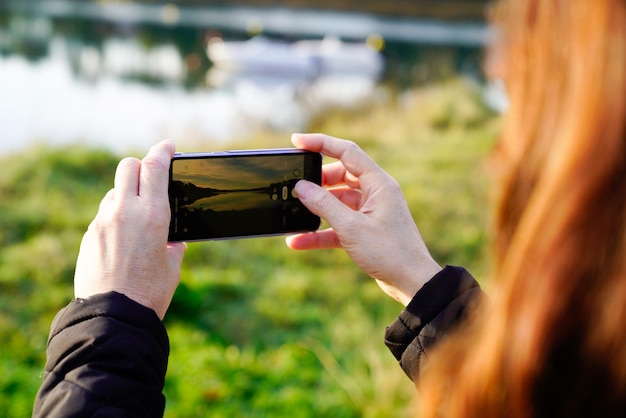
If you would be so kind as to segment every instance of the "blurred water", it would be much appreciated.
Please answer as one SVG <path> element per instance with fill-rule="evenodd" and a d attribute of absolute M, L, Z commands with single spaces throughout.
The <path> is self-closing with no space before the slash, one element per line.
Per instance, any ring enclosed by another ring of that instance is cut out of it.
<path fill-rule="evenodd" d="M 285 109 L 278 92 L 266 95 L 257 92 L 250 87 L 251 92 L 239 92 L 246 84 L 230 92 L 217 90 L 186 90 L 183 86 L 174 83 L 156 86 L 117 77 L 113 71 L 94 79 L 77 79 L 68 62 L 66 49 L 62 40 L 54 40 L 48 57 L 33 63 L 21 57 L 0 58 L 0 125 L 2 129 L 2 150 L 7 151 L 18 149 L 30 142 L 63 143 L 84 142 L 120 150 L 131 148 L 143 149 L 162 138 L 171 137 L 181 142 L 223 141 L 250 133 L 264 123 L 283 130 L 297 130 L 303 125 L 296 105 Z M 268 117 L 265 121 L 254 118 L 262 112 Z M 286 111 L 293 114 L 286 118 Z"/>
<path fill-rule="evenodd" d="M 163 138 L 175 138 L 181 147 L 192 146 L 244 137 L 260 129 L 269 129 L 287 133 L 305 129 L 309 118 L 326 107 L 350 107 L 374 99 L 376 85 L 374 80 L 355 77 L 318 79 L 303 86 L 298 80 L 248 77 L 232 80 L 221 88 L 187 89 L 176 81 L 180 59 L 164 60 L 171 65 L 158 65 L 164 79 L 171 78 L 175 80 L 156 86 L 118 77 L 133 68 L 132 60 L 118 60 L 120 51 L 106 65 L 107 73 L 94 78 L 77 78 L 69 63 L 66 45 L 62 39 L 56 39 L 51 42 L 50 55 L 34 63 L 18 56 L 0 58 L 0 125 L 2 129 L 2 148 L 4 152 L 20 149 L 32 141 L 57 144 L 81 142 L 111 148 L 117 151 L 126 151 L 130 148 L 143 149 Z M 86 67 L 95 66 L 100 58 L 84 58 Z"/>
<path fill-rule="evenodd" d="M 258 62 L 241 71 L 225 71 L 212 65 L 206 54 L 208 39 L 217 35 L 246 40 L 252 17 L 261 18 L 263 29 L 295 35 L 294 20 L 283 10 L 267 9 L 264 15 L 254 14 L 248 9 L 233 9 L 227 14 L 204 10 L 192 10 L 115 3 L 103 14 L 101 4 L 83 3 L 68 10 L 68 1 L 42 2 L 8 2 L 21 11 L 0 15 L 0 100 L 1 152 L 16 151 L 34 142 L 58 144 L 84 143 L 109 148 L 119 152 L 142 151 L 162 138 L 175 138 L 181 150 L 218 147 L 232 139 L 245 137 L 263 128 L 284 133 L 287 146 L 289 132 L 306 130 L 310 119 L 322 112 L 338 108 L 352 108 L 379 99 L 379 74 L 359 74 L 348 71 L 330 74 L 303 75 L 292 72 L 260 72 Z M 317 37 L 343 27 L 365 42 L 365 34 L 376 28 L 381 29 L 385 21 L 356 16 L 349 26 L 335 15 L 309 13 L 299 18 L 299 31 L 312 34 L 314 25 Z M 428 33 L 441 40 L 452 33 L 437 26 Z M 396 51 L 401 60 L 410 60 L 401 43 Z M 415 29 L 396 27 L 396 36 L 407 31 L 417 37 Z M 486 33 L 474 30 L 474 42 L 481 43 Z M 282 62 L 289 63 L 292 57 L 287 55 Z M 183 22 L 188 26 L 171 26 Z M 475 53 L 476 45 L 468 49 Z"/>

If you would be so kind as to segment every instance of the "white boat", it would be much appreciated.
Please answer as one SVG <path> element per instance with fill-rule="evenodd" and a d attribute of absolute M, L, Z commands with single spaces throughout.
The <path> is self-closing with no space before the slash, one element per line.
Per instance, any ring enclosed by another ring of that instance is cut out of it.
<path fill-rule="evenodd" d="M 224 41 L 220 38 L 214 38 L 209 41 L 207 47 L 207 55 L 215 67 L 223 71 L 262 74 L 288 74 L 308 77 L 313 75 L 309 57 L 297 54 L 290 43 L 272 40 L 261 36 L 257 36 L 245 41 Z"/>
<path fill-rule="evenodd" d="M 317 73 L 324 75 L 355 75 L 371 77 L 373 79 L 377 79 L 381 76 L 384 69 L 384 60 L 381 54 L 366 43 L 349 42 L 345 42 L 336 37 L 326 37 L 321 40 L 307 40 L 295 42 L 292 47 L 300 54 L 303 54 L 311 59 L 317 67 Z"/>
<path fill-rule="evenodd" d="M 207 46 L 207 54 L 216 69 L 224 71 L 248 74 L 296 77 L 301 78 L 315 78 L 336 75 L 352 75 L 365 76 L 377 79 L 381 76 L 384 68 L 384 61 L 382 55 L 365 43 L 344 42 L 337 38 L 329 37 L 319 40 L 307 40 L 291 43 L 274 40 L 262 36 L 258 36 L 246 41 L 225 41 L 218 38 L 212 39 Z"/>

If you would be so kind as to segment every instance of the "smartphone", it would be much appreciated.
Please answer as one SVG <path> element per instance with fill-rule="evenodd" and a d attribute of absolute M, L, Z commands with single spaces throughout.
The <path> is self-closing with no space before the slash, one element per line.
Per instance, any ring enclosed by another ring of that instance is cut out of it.
<path fill-rule="evenodd" d="M 302 178 L 321 185 L 322 154 L 296 149 L 264 149 L 258 150 L 226 151 L 206 153 L 176 153 L 171 161 L 169 176 L 169 198 L 171 213 L 169 242 L 229 239 L 263 236 L 269 236 L 317 230 L 320 225 L 320 218 L 312 213 L 300 202 L 295 193 L 294 186 Z"/>

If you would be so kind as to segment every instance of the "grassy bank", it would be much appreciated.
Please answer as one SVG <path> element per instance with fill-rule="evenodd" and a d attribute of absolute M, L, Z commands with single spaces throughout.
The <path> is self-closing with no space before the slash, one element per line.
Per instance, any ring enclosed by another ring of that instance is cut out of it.
<path fill-rule="evenodd" d="M 274 416 L 305 417 L 407 417 L 413 397 L 413 388 L 381 341 L 384 328 L 400 312 L 400 306 L 382 294 L 372 280 L 356 269 L 342 251 L 291 252 L 280 237 L 258 239 L 190 244 L 183 267 L 182 280 L 166 319 L 172 350 L 165 389 L 168 417 L 227 416 L 263 417 Z M 47 334 L 53 315 L 71 299 L 74 264 L 81 236 L 96 212 L 99 201 L 112 184 L 113 173 L 120 156 L 86 147 L 55 149 L 41 148 L 2 158 L 3 175 L 0 179 L 0 336 L 1 345 L 0 408 L 7 417 L 29 416 L 41 375 Z M 475 91 L 459 80 L 398 95 L 385 91 L 384 99 L 353 112 L 329 111 L 309 129 L 355 140 L 401 183 L 417 223 L 435 258 L 442 263 L 467 265 L 478 277 L 486 275 L 486 219 L 487 183 L 483 160 L 492 144 L 498 120 L 481 106 Z M 260 133 L 256 137 L 236 142 L 230 148 L 289 146 L 288 134 Z"/>

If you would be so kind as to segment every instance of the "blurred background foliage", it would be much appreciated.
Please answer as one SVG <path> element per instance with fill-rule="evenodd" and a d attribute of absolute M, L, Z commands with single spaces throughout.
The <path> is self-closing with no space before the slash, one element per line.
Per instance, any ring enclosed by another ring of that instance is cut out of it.
<path fill-rule="evenodd" d="M 281 237 L 190 244 L 183 265 L 181 282 L 165 321 L 170 336 L 171 354 L 165 386 L 167 417 L 409 417 L 415 400 L 414 387 L 383 344 L 383 330 L 401 312 L 401 306 L 387 296 L 339 250 L 296 252 L 289 250 Z M 500 123 L 499 115 L 485 105 L 485 84 L 479 75 L 481 50 L 476 46 L 414 45 L 403 40 L 384 44 L 385 74 L 368 98 L 350 106 L 322 106 L 307 119 L 306 130 L 352 139 L 398 180 L 424 238 L 437 262 L 465 266 L 485 284 L 488 276 L 489 200 L 488 156 Z M 0 153 L 0 364 L 0 410 L 5 417 L 28 417 L 43 373 L 47 335 L 54 315 L 72 299 L 74 267 L 82 235 L 97 212 L 99 202 L 112 185 L 117 162 L 127 154 L 142 158 L 147 149 L 137 143 L 127 143 L 128 152 L 80 137 L 55 140 L 39 135 L 31 145 L 11 148 Z M 19 77 L 27 68 L 22 56 L 55 76 L 64 75 L 64 66 L 46 59 L 64 44 L 80 95 L 111 85 L 112 73 L 87 76 L 76 69 L 71 57 L 94 58 L 107 42 L 128 43 L 137 54 L 135 40 L 146 51 L 158 50 L 165 43 L 174 43 L 182 70 L 174 81 L 153 76 L 158 72 L 116 74 L 124 81 L 114 93 L 137 92 L 137 84 L 175 92 L 176 106 L 183 106 L 176 89 L 180 84 L 192 100 L 207 90 L 205 75 L 212 65 L 204 54 L 206 29 L 58 17 L 48 20 L 4 13 L 12 7 L 25 11 L 22 1 L 0 0 L 0 74 L 12 74 L 17 82 L 0 80 L 0 110 L 11 118 L 1 119 L 7 140 L 21 143 L 22 139 L 11 132 L 27 132 L 10 119 L 21 119 L 30 126 L 46 120 L 43 130 L 82 121 L 65 107 L 65 92 Z M 366 11 L 387 16 L 413 16 L 454 20 L 480 19 L 484 0 L 360 1 L 320 2 L 319 8 Z M 263 123 L 250 135 L 235 135 L 226 143 L 183 133 L 174 136 L 185 151 L 289 147 L 289 132 Z M 104 119 L 99 128 L 121 126 L 115 133 L 145 133 L 134 129 L 146 112 L 114 113 L 127 97 L 114 96 L 100 112 L 124 120 Z M 182 9 L 203 3 L 231 6 L 277 6 L 308 10 L 310 1 L 218 1 L 188 0 L 173 2 Z M 127 4 L 132 2 L 74 0 L 54 3 Z M 12 117 L 14 108 L 36 109 L 32 117 Z M 223 35 L 243 40 L 251 34 L 224 31 Z M 219 124 L 220 118 L 201 108 L 199 113 Z M 47 95 L 58 93 L 53 99 L 35 95 L 39 87 Z M 192 102 L 180 114 L 207 102 Z M 95 114 L 81 114 L 95 125 Z M 45 2 L 32 1 L 32 11 Z M 161 4 L 148 0 L 135 3 Z M 234 120 L 240 126 L 250 122 Z"/>
<path fill-rule="evenodd" d="M 181 283 L 165 321 L 170 334 L 172 351 L 165 389 L 167 401 L 166 417 L 222 416 L 361 417 L 408 416 L 413 400 L 413 388 L 381 341 L 384 327 L 394 319 L 402 307 L 388 298 L 341 251 L 293 252 L 286 247 L 282 237 L 190 244 L 183 267 Z M 0 409 L 8 417 L 28 416 L 44 369 L 46 336 L 54 314 L 72 298 L 73 270 L 80 240 L 105 192 L 111 187 L 114 171 L 120 155 L 86 146 L 56 147 L 39 146 L 1 157 L 3 172 L 0 182 L 0 216 L 2 220 L 0 256 L 0 338 L 1 342 Z M 486 256 L 488 183 L 485 161 L 499 123 L 498 117 L 484 107 L 474 86 L 459 78 L 409 91 L 393 100 L 355 112 L 334 112 L 316 120 L 311 129 L 355 140 L 401 183 L 417 223 L 435 258 L 442 264 L 466 265 L 479 277 L 486 277 L 488 260 Z M 288 137 L 265 132 L 247 140 L 236 141 L 233 148 L 286 146 Z"/>

